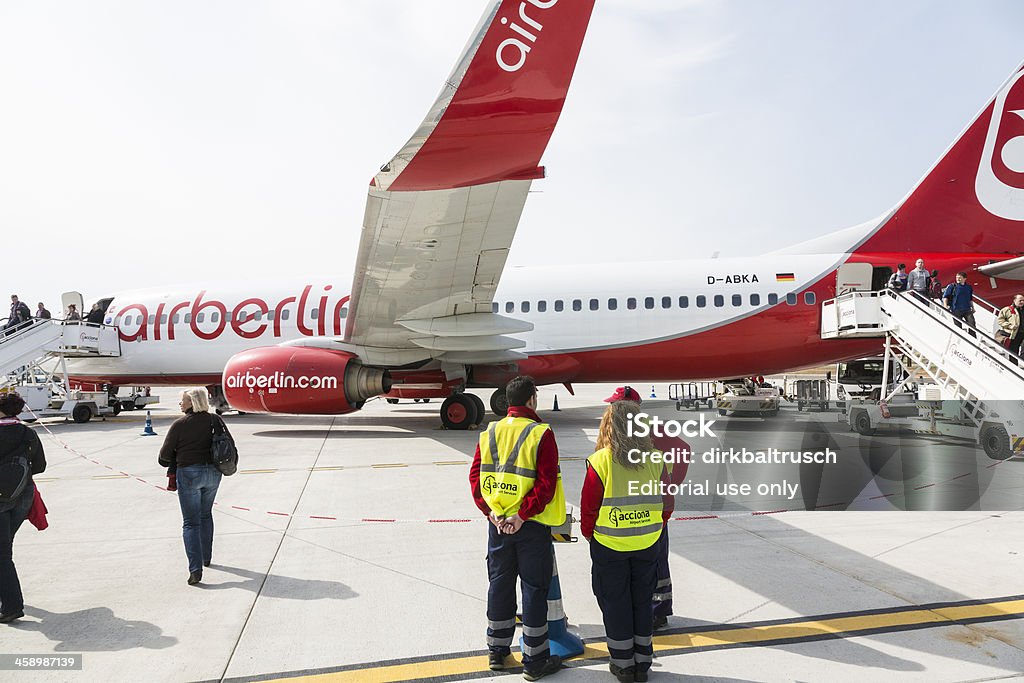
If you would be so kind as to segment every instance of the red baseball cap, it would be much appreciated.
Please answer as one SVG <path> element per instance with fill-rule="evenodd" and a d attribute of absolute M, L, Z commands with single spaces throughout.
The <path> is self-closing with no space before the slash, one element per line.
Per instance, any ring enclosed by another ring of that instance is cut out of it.
<path fill-rule="evenodd" d="M 617 388 L 613 394 L 604 400 L 604 402 L 613 403 L 622 400 L 634 401 L 638 403 L 642 402 L 640 394 L 630 386 L 623 386 Z"/>

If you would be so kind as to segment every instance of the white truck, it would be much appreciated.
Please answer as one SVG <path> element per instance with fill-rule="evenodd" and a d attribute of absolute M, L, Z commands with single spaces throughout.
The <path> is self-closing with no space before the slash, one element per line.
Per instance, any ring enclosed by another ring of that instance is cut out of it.
<path fill-rule="evenodd" d="M 837 363 L 835 374 L 835 381 L 829 382 L 830 400 L 835 402 L 839 410 L 845 410 L 847 401 L 853 399 L 866 399 L 881 400 L 883 375 L 886 374 L 888 379 L 885 394 L 891 393 L 909 374 L 897 358 L 891 358 L 887 374 L 883 355 Z"/>
<path fill-rule="evenodd" d="M 781 399 L 780 391 L 777 387 L 752 378 L 742 378 L 731 380 L 723 380 L 724 392 L 718 395 L 715 402 L 719 415 L 725 416 L 731 413 L 740 416 L 750 416 L 773 417 L 778 415 Z"/>
<path fill-rule="evenodd" d="M 90 391 L 72 390 L 65 393 L 60 386 L 48 382 L 38 384 L 24 384 L 10 389 L 17 391 L 27 403 L 21 415 L 24 421 L 33 421 L 39 418 L 58 417 L 71 418 L 77 423 L 84 423 L 98 416 L 118 415 L 122 406 L 105 391 Z"/>

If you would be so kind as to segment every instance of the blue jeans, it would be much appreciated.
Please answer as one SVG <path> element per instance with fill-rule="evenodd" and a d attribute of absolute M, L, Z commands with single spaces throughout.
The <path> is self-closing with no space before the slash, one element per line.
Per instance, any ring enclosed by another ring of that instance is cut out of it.
<path fill-rule="evenodd" d="M 0 611 L 4 614 L 19 612 L 24 608 L 23 597 L 19 580 L 13 560 L 13 540 L 16 533 L 26 518 L 34 500 L 35 486 L 30 481 L 21 496 L 14 504 L 0 512 Z"/>
<path fill-rule="evenodd" d="M 183 539 L 190 572 L 201 571 L 204 563 L 211 562 L 214 528 L 212 509 L 222 475 L 212 463 L 179 467 L 177 473 L 178 496 L 183 518 Z"/>

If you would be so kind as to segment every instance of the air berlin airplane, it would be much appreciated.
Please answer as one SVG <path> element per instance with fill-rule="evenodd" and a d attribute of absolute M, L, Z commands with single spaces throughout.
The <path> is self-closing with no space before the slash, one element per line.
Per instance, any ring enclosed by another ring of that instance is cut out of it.
<path fill-rule="evenodd" d="M 773 373 L 877 353 L 877 339 L 823 340 L 819 337 L 820 303 L 845 291 L 882 288 L 896 263 L 922 259 L 947 282 L 964 269 L 978 294 L 996 303 L 1007 302 L 1024 275 L 1024 72 L 1017 70 L 906 198 L 879 219 L 760 257 L 617 265 L 621 271 L 650 273 L 639 283 L 607 277 L 608 265 L 505 269 L 505 263 L 531 184 L 545 175 L 539 163 L 561 111 L 594 4 L 593 0 L 502 0 L 492 3 L 418 131 L 371 181 L 358 253 L 351 278 L 305 280 L 282 286 L 123 293 L 104 300 L 106 324 L 116 326 L 123 344 L 120 357 L 69 362 L 72 380 L 120 385 L 207 384 L 219 405 L 253 413 L 342 414 L 357 411 L 369 398 L 444 398 L 440 417 L 448 428 L 465 429 L 482 421 L 485 406 L 465 388 L 493 387 L 492 409 L 503 414 L 505 382 L 527 372 L 542 383 L 719 378 Z"/>

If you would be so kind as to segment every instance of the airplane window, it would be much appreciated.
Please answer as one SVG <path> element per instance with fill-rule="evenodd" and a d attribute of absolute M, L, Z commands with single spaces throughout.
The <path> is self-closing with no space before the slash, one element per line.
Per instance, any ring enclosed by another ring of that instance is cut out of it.
<path fill-rule="evenodd" d="M 155 316 L 154 314 L 150 314 L 148 317 L 148 324 L 153 324 L 155 320 Z"/>
<path fill-rule="evenodd" d="M 496 302 L 492 302 L 491 309 L 492 307 L 492 313 L 497 313 L 499 309 L 499 304 Z"/>
<path fill-rule="evenodd" d="M 754 293 L 750 295 L 750 306 L 760 306 L 760 298 L 759 294 Z"/>
<path fill-rule="evenodd" d="M 184 315 L 183 322 L 188 325 L 191 321 L 191 313 L 187 313 Z"/>
<path fill-rule="evenodd" d="M 555 300 L 554 305 L 554 310 L 557 312 L 562 312 L 564 309 L 564 304 L 562 300 Z"/>
<path fill-rule="evenodd" d="M 546 312 L 547 308 L 547 304 L 546 300 L 541 300 L 537 302 L 537 311 L 540 312 Z"/>
<path fill-rule="evenodd" d="M 724 296 L 722 295 L 715 295 L 714 298 L 714 305 L 717 307 L 722 307 L 724 304 Z"/>
<path fill-rule="evenodd" d="M 172 324 L 177 324 L 179 321 L 179 316 L 178 314 L 174 314 L 172 317 Z"/>
<path fill-rule="evenodd" d="M 661 308 L 666 309 L 671 308 L 672 304 L 672 299 L 668 296 L 664 296 L 661 300 Z"/>
<path fill-rule="evenodd" d="M 609 299 L 608 300 L 608 310 L 612 311 L 617 310 L 617 301 L 615 298 L 611 298 Z"/>
<path fill-rule="evenodd" d="M 165 314 L 161 314 L 160 317 L 160 323 L 161 325 L 166 324 L 167 320 L 167 315 Z"/>
<path fill-rule="evenodd" d="M 654 298 L 652 297 L 645 297 L 644 302 L 645 308 L 648 309 L 653 309 L 654 307 Z"/>
<path fill-rule="evenodd" d="M 266 316 L 268 321 L 272 321 L 274 319 L 275 315 L 275 311 L 273 310 L 269 310 Z"/>
<path fill-rule="evenodd" d="M 579 299 L 574 299 L 572 303 L 573 311 L 574 311 L 578 312 L 582 310 L 582 301 Z"/>
<path fill-rule="evenodd" d="M 514 302 L 509 301 L 511 302 L 506 302 L 505 309 L 506 313 L 510 313 L 514 312 Z"/>
<path fill-rule="evenodd" d="M 804 293 L 804 300 L 807 305 L 814 305 L 816 297 L 813 292 L 808 291 Z"/>
<path fill-rule="evenodd" d="M 589 308 L 591 311 L 595 311 L 599 310 L 599 299 L 589 299 Z"/>
<path fill-rule="evenodd" d="M 257 310 L 254 314 L 254 319 L 257 321 L 262 321 L 263 315 L 262 311 Z"/>
<path fill-rule="evenodd" d="M 216 312 L 212 312 L 210 318 L 211 322 L 215 323 L 219 322 L 220 316 L 219 312 L 214 311 Z"/>
<path fill-rule="evenodd" d="M 320 308 L 316 307 L 311 310 L 311 317 L 314 321 L 315 320 L 319 318 L 319 309 Z"/>
<path fill-rule="evenodd" d="M 205 313 L 198 313 L 196 317 L 196 323 L 200 323 L 204 322 L 205 317 Z"/>
<path fill-rule="evenodd" d="M 767 298 L 768 304 L 773 306 L 778 304 L 778 295 L 774 293 L 770 293 Z"/>
<path fill-rule="evenodd" d="M 703 294 L 696 297 L 696 306 L 703 309 L 706 305 L 706 298 Z"/>
<path fill-rule="evenodd" d="M 288 320 L 290 316 L 290 309 L 286 309 L 282 311 L 281 316 L 280 315 L 281 320 Z"/>
<path fill-rule="evenodd" d="M 786 301 L 788 305 L 797 305 L 797 295 L 794 293 L 788 293 L 786 296 Z"/>
<path fill-rule="evenodd" d="M 680 296 L 678 300 L 678 304 L 680 308 L 687 308 L 689 304 L 688 297 L 686 296 Z"/>
<path fill-rule="evenodd" d="M 530 312 L 530 302 L 526 301 L 522 301 L 524 302 L 521 302 L 521 312 L 526 313 Z"/>
<path fill-rule="evenodd" d="M 348 309 L 347 307 L 343 307 L 340 312 L 340 316 L 342 319 L 347 318 L 348 314 Z M 270 319 L 269 315 L 267 319 Z"/>
<path fill-rule="evenodd" d="M 635 310 L 637 306 L 637 302 L 636 298 L 631 297 L 627 299 L 627 308 L 630 310 Z"/>
<path fill-rule="evenodd" d="M 732 297 L 732 305 L 737 307 L 742 305 L 742 296 L 738 294 L 734 294 Z"/>

